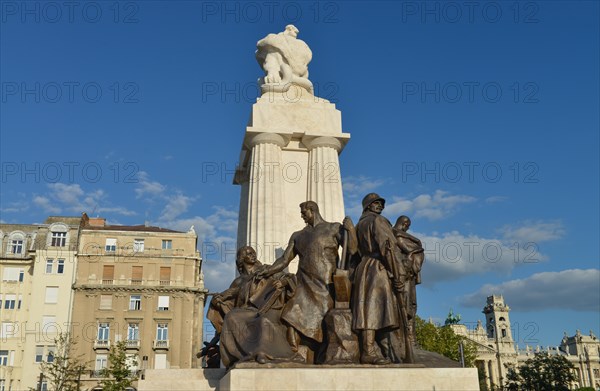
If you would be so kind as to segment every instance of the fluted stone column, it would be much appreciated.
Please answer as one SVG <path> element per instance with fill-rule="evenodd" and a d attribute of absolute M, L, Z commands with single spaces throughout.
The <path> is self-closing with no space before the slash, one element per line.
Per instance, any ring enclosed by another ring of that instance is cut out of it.
<path fill-rule="evenodd" d="M 238 247 L 248 244 L 258 245 L 257 251 L 261 261 L 271 263 L 285 248 L 291 235 L 304 228 L 305 224 L 300 215 L 299 204 L 308 200 L 317 201 L 324 219 L 333 222 L 340 222 L 345 216 L 338 156 L 349 141 L 351 135 L 342 131 L 341 112 L 331 103 L 302 90 L 296 95 L 297 99 L 290 100 L 290 93 L 271 93 L 262 95 L 253 106 L 243 139 L 238 167 L 233 183 L 241 186 L 238 228 Z M 288 268 L 291 273 L 297 271 L 297 260 L 293 260 Z"/>
<path fill-rule="evenodd" d="M 260 260 L 265 263 L 272 264 L 277 256 L 281 254 L 287 243 L 285 236 L 286 218 L 285 214 L 284 189 L 283 178 L 281 170 L 282 166 L 282 147 L 286 146 L 286 141 L 281 135 L 274 133 L 260 133 L 252 138 L 249 144 L 251 154 L 248 169 L 247 183 L 243 185 L 243 192 L 247 190 L 247 216 L 245 238 L 239 236 L 237 240 L 245 243 L 238 242 L 238 246 L 251 245 L 256 249 Z"/>
<path fill-rule="evenodd" d="M 319 205 L 321 214 L 326 221 L 335 222 L 341 222 L 344 217 L 344 205 L 340 167 L 338 156 L 342 148 L 340 141 L 333 137 L 318 137 L 308 141 L 303 140 L 309 151 L 308 178 L 307 199 L 314 201 Z"/>

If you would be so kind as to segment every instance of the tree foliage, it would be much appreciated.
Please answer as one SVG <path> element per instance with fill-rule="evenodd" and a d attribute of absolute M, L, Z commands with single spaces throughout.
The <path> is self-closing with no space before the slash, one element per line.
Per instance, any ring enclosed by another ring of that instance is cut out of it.
<path fill-rule="evenodd" d="M 448 325 L 439 327 L 431 323 L 424 320 L 417 316 L 416 319 L 416 331 L 417 341 L 422 349 L 438 353 L 455 361 L 460 361 L 459 345 L 462 341 L 463 349 L 463 354 L 466 367 L 475 367 L 476 346 L 471 342 L 465 338 L 456 334 L 452 328 Z"/>
<path fill-rule="evenodd" d="M 54 351 L 47 356 L 47 360 L 40 363 L 40 370 L 44 381 L 46 382 L 48 391 L 80 391 L 79 380 L 86 368 L 86 363 L 82 361 L 83 355 L 74 357 L 74 348 L 77 342 L 67 333 L 60 333 L 54 340 Z"/>
<path fill-rule="evenodd" d="M 513 368 L 509 368 L 505 388 L 510 391 L 568 391 L 572 382 L 576 380 L 573 373 L 574 367 L 564 356 L 552 356 L 547 353 L 538 353 L 521 365 L 518 372 Z"/>
<path fill-rule="evenodd" d="M 128 358 L 126 352 L 126 341 L 118 341 L 110 351 L 108 359 L 108 367 L 103 370 L 102 375 L 105 378 L 100 383 L 103 388 L 103 391 L 122 391 L 132 386 L 133 381 L 138 379 L 133 375 L 130 363 L 131 358 Z"/>

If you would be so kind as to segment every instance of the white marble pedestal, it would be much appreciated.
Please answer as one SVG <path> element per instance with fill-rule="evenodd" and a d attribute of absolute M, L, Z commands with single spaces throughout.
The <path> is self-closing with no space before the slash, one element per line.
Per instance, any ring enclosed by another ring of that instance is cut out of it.
<path fill-rule="evenodd" d="M 476 368 L 402 368 L 380 367 L 315 367 L 293 368 L 235 368 L 226 373 L 222 370 L 151 370 L 145 380 L 138 382 L 138 391 L 185 391 L 189 390 L 204 391 L 280 391 L 289 390 L 300 391 L 329 390 L 366 391 L 370 390 L 383 391 L 479 391 L 479 384 Z"/>

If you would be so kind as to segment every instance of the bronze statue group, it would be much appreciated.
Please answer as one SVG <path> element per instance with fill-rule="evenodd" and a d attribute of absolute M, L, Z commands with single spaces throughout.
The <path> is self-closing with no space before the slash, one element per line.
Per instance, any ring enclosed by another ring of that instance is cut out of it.
<path fill-rule="evenodd" d="M 408 233 L 411 222 L 407 216 L 400 216 L 394 227 L 382 214 L 386 201 L 375 193 L 370 193 L 362 200 L 363 212 L 355 227 L 349 216 L 341 224 L 324 221 L 315 202 L 309 201 L 300 204 L 301 215 L 307 225 L 301 230 L 293 233 L 283 254 L 271 265 L 263 265 L 257 258 L 256 251 L 250 246 L 241 247 L 237 253 L 236 264 L 239 275 L 225 292 L 213 295 L 207 315 L 216 330 L 216 337 L 198 354 L 208 356 L 209 366 L 218 366 L 219 358 L 227 368 L 238 362 L 313 364 L 332 364 L 349 363 L 379 365 L 414 362 L 413 347 L 415 343 L 416 285 L 421 282 L 420 273 L 424 258 L 424 251 L 420 240 Z M 298 271 L 294 274 L 286 273 L 285 268 L 298 255 Z M 341 259 L 338 250 L 343 247 Z"/>

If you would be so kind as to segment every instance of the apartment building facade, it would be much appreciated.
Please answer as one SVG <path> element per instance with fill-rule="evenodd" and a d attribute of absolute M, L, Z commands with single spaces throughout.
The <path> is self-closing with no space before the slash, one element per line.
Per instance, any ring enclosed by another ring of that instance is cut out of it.
<path fill-rule="evenodd" d="M 19 224 L 0 224 L 0 274 L 2 281 L 0 288 L 0 390 L 24 390 L 37 385 L 40 362 L 53 360 L 54 341 L 58 333 L 67 332 L 71 321 L 71 311 L 73 300 L 73 292 L 71 287 L 74 282 L 79 231 L 81 219 L 72 217 L 50 217 L 42 224 L 27 225 Z"/>
<path fill-rule="evenodd" d="M 76 354 L 82 354 L 85 361 L 90 363 L 91 369 L 82 377 L 85 387 L 93 388 L 101 379 L 101 370 L 107 366 L 109 353 L 117 341 L 125 341 L 130 364 L 135 371 L 151 368 L 198 368 L 202 364 L 195 354 L 201 350 L 204 305 L 206 294 L 201 269 L 201 259 L 197 247 L 197 235 L 193 229 L 183 232 L 143 225 L 135 226 L 123 226 L 107 225 L 103 218 L 91 218 L 83 214 L 79 245 L 78 262 L 74 291 L 72 334 L 77 337 Z"/>

